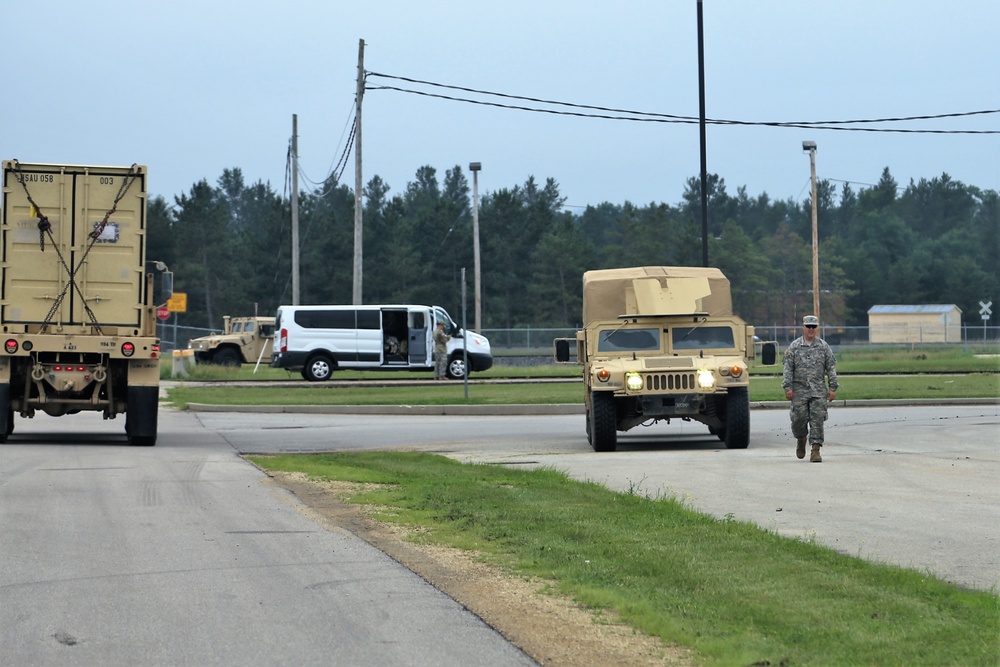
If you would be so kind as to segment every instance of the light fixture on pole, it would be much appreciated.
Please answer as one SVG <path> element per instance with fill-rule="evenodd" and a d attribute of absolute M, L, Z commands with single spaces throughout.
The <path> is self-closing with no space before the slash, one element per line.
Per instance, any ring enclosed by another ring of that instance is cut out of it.
<path fill-rule="evenodd" d="M 818 226 L 817 222 L 818 214 L 817 189 L 815 159 L 815 153 L 818 145 L 813 141 L 802 141 L 803 151 L 808 151 L 810 156 L 811 178 L 812 222 L 812 258 L 813 280 L 813 313 L 816 317 L 820 317 L 818 247 Z"/>
<path fill-rule="evenodd" d="M 475 332 L 481 333 L 481 275 L 480 252 L 480 244 L 478 214 L 478 173 L 481 169 L 481 162 L 473 162 L 468 165 L 471 172 L 472 170 L 474 183 L 473 192 L 473 223 L 474 257 L 474 289 L 475 311 Z"/>

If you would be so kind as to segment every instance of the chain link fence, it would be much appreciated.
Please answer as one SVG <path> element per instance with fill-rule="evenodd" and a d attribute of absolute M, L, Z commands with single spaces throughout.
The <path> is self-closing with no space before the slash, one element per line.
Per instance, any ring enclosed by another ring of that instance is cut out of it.
<path fill-rule="evenodd" d="M 524 327 L 483 329 L 482 334 L 488 338 L 495 353 L 543 355 L 552 356 L 553 340 L 557 338 L 575 338 L 577 328 L 544 328 Z M 940 327 L 907 325 L 902 324 L 897 336 L 893 336 L 893 345 L 958 344 L 1000 344 L 1000 326 L 976 326 L 962 325 L 961 330 L 961 340 L 942 340 Z M 221 330 L 186 326 L 167 321 L 158 323 L 157 332 L 161 340 L 161 349 L 166 353 L 176 349 L 186 349 L 190 339 L 221 332 Z M 832 345 L 872 345 L 869 326 L 848 327 L 822 326 L 820 335 Z M 801 326 L 756 325 L 756 335 L 762 340 L 773 340 L 785 347 L 802 333 Z M 882 330 L 891 325 L 879 325 Z"/>

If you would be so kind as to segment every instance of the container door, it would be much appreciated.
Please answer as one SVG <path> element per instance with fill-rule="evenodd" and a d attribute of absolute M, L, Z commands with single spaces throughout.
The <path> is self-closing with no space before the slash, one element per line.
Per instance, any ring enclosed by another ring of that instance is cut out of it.
<path fill-rule="evenodd" d="M 102 327 L 140 328 L 144 300 L 143 245 L 145 237 L 145 169 L 90 167 L 64 167 L 48 165 L 21 165 L 20 169 L 8 162 L 4 164 L 3 254 L 5 288 L 3 322 L 31 325 L 47 324 L 57 327 L 98 324 Z M 40 234 L 40 217 L 46 218 L 50 227 Z"/>

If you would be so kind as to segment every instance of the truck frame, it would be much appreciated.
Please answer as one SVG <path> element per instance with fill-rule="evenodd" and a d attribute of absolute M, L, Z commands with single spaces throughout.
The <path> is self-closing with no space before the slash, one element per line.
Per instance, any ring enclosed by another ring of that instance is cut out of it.
<path fill-rule="evenodd" d="M 16 160 L 3 161 L 0 221 L 2 260 L 0 287 L 0 332 L 4 344 L 0 359 L 0 443 L 14 431 L 14 414 L 31 419 L 38 410 L 56 417 L 87 411 L 101 412 L 106 420 L 125 414 L 125 429 L 130 445 L 152 446 L 156 442 L 160 375 L 160 344 L 156 335 L 153 273 L 146 273 L 146 231 L 147 171 L 145 166 L 117 167 L 21 163 Z"/>
<path fill-rule="evenodd" d="M 729 448 L 747 448 L 750 428 L 748 361 L 755 358 L 755 329 L 733 314 L 729 282 L 718 269 L 697 267 L 639 267 L 588 271 L 583 274 L 583 305 L 584 327 L 575 338 L 554 340 L 556 362 L 572 362 L 572 344 L 576 346 L 576 362 L 583 365 L 587 436 L 595 451 L 615 451 L 618 433 L 642 424 L 675 419 L 701 422 Z M 775 364 L 776 350 L 774 343 L 763 343 L 761 355 L 764 365 Z"/>

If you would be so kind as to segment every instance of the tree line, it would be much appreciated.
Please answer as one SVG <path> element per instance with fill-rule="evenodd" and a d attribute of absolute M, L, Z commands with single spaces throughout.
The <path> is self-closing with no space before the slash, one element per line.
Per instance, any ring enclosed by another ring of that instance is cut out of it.
<path fill-rule="evenodd" d="M 867 309 L 876 304 L 958 304 L 966 324 L 980 324 L 978 301 L 998 296 L 1000 236 L 999 194 L 954 180 L 946 174 L 900 187 L 886 167 L 877 185 L 858 189 L 822 180 L 817 183 L 820 301 L 824 321 L 832 325 L 867 325 Z M 530 177 L 522 184 L 481 194 L 479 211 L 483 328 L 574 327 L 581 323 L 581 273 L 591 269 L 647 265 L 700 265 L 702 260 L 700 178 L 688 178 L 681 203 L 601 203 L 577 213 L 565 210 L 557 181 L 549 177 L 543 184 Z M 225 315 L 272 314 L 279 305 L 291 303 L 291 201 L 262 182 L 246 185 L 240 168 L 226 169 L 213 187 L 204 178 L 170 204 L 160 195 L 149 201 L 148 257 L 166 262 L 174 274 L 175 290 L 187 293 L 187 311 L 178 318 L 185 326 L 219 328 Z M 472 205 L 470 183 L 460 166 L 445 171 L 443 180 L 432 166 L 422 166 L 402 192 L 394 193 L 378 175 L 363 190 L 363 302 L 442 304 L 457 318 L 461 308 L 462 268 L 466 269 L 467 299 L 471 313 L 473 270 Z M 812 203 L 750 195 L 743 186 L 730 195 L 721 176 L 708 175 L 709 264 L 720 268 L 732 282 L 734 310 L 749 322 L 760 325 L 794 325 L 812 309 Z M 347 304 L 353 300 L 354 191 L 342 184 L 330 182 L 298 197 L 300 304 Z"/>

